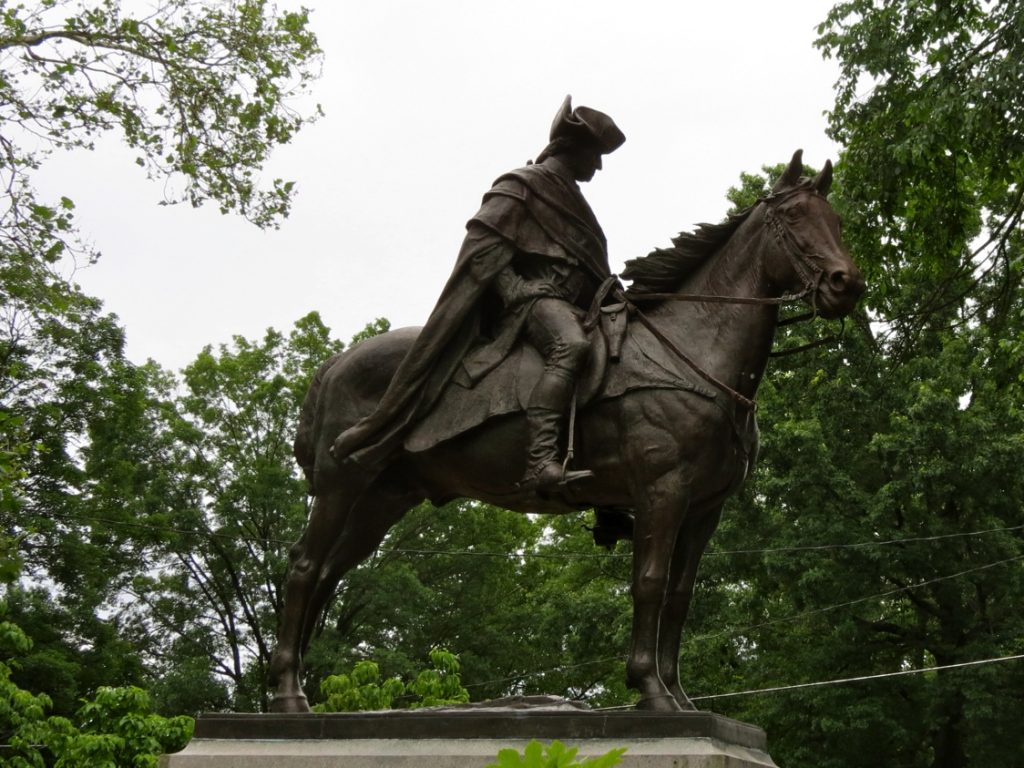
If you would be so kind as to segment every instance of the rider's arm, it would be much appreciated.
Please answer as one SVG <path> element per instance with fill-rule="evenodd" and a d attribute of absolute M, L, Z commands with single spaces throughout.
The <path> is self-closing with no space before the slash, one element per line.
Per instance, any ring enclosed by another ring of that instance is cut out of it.
<path fill-rule="evenodd" d="M 523 302 L 528 298 L 525 294 L 524 287 L 525 281 L 515 271 L 510 262 L 497 275 L 493 284 L 497 293 L 506 307 L 511 307 Z"/>

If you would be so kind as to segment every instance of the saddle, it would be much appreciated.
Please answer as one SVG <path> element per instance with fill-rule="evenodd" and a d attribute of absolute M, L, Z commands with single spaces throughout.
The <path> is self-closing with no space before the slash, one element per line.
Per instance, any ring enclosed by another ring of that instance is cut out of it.
<path fill-rule="evenodd" d="M 595 403 L 619 397 L 628 392 L 639 389 L 672 389 L 689 391 L 713 400 L 719 395 L 696 377 L 639 323 L 626 323 L 627 313 L 624 303 L 601 307 L 598 322 L 587 322 L 591 351 L 577 386 L 576 407 L 581 412 Z M 422 452 L 477 427 L 489 419 L 525 411 L 531 394 L 543 371 L 544 359 L 529 343 L 520 338 L 505 359 L 473 385 L 466 377 L 455 376 L 447 385 L 433 408 L 406 436 L 404 446 L 408 452 Z"/>

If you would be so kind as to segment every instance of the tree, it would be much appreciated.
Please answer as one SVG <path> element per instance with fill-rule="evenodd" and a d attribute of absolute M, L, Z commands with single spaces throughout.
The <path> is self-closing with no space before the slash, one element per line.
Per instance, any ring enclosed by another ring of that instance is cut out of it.
<path fill-rule="evenodd" d="M 530 600 L 531 583 L 517 552 L 532 549 L 541 529 L 527 517 L 474 502 L 455 502 L 437 508 L 425 503 L 412 510 L 390 531 L 377 554 L 345 575 L 307 656 L 307 693 L 315 701 L 316 683 L 339 668 L 369 657 L 376 661 L 386 677 L 414 678 L 422 667 L 422 661 L 438 645 L 458 652 L 462 676 L 475 700 L 505 693 L 509 677 L 535 661 L 522 641 L 536 611 Z"/>
<path fill-rule="evenodd" d="M 1019 360 L 1013 357 L 1022 317 L 1019 291 L 1011 291 L 1012 302 L 997 325 L 968 320 L 952 326 L 930 321 L 909 334 L 896 331 L 900 344 L 879 344 L 865 315 L 833 350 L 815 350 L 777 361 L 758 394 L 763 447 L 755 479 L 729 507 L 714 541 L 715 549 L 751 553 L 707 557 L 682 658 L 696 663 L 689 676 L 698 692 L 740 690 L 935 667 L 950 667 L 930 674 L 714 701 L 715 709 L 762 724 L 771 733 L 774 757 L 785 765 L 866 766 L 899 759 L 902 765 L 953 768 L 1007 762 L 1014 748 L 1012 712 L 1019 710 L 1022 672 L 1019 666 L 956 668 L 958 664 L 1019 654 L 1024 626 L 1010 607 L 1020 601 L 1024 547 L 1019 534 L 1024 497 L 1024 479 L 1014 464 L 1024 440 Z M 903 284 L 893 274 L 909 277 L 902 259 L 875 263 L 891 306 L 940 288 L 942 273 Z M 731 198 L 741 205 L 763 190 L 766 181 L 750 175 Z M 853 242 L 870 242 L 856 216 L 845 230 Z M 962 296 L 952 314 L 967 318 L 974 296 Z M 835 204 L 846 211 L 855 204 L 844 196 Z M 1010 237 L 1006 258 L 1020 258 Z M 849 173 L 870 176 L 862 166 Z"/>
<path fill-rule="evenodd" d="M 533 739 L 524 749 L 522 753 L 510 748 L 500 750 L 495 763 L 488 764 L 487 768 L 612 768 L 620 763 L 622 754 L 626 752 L 627 748 L 618 748 L 610 750 L 602 755 L 588 758 L 579 761 L 575 759 L 579 748 L 569 747 L 557 740 L 546 746 Z"/>
<path fill-rule="evenodd" d="M 33 4 L 0 4 L 0 520 L 4 574 L 24 564 L 26 578 L 50 584 L 55 625 L 98 653 L 109 644 L 108 660 L 123 652 L 126 637 L 133 648 L 153 650 L 130 617 L 97 618 L 111 596 L 121 594 L 135 569 L 146 568 L 149 551 L 125 531 L 154 515 L 170 477 L 164 466 L 168 442 L 145 441 L 145 433 L 160 435 L 150 394 L 172 385 L 156 366 L 135 367 L 124 359 L 124 332 L 97 300 L 84 295 L 72 281 L 74 265 L 99 255 L 76 236 L 73 200 L 41 200 L 32 186 L 32 173 L 57 150 L 89 149 L 103 133 L 119 134 L 149 177 L 165 179 L 165 203 L 214 201 L 223 212 L 238 212 L 261 227 L 275 225 L 286 213 L 295 186 L 279 179 L 260 189 L 256 176 L 274 146 L 287 142 L 320 111 L 312 106 L 303 114 L 296 103 L 316 76 L 321 55 L 304 10 L 281 14 L 260 0 L 225 5 L 193 0 L 163 0 L 138 14 L 111 0 L 80 3 L 46 0 Z M 70 670 L 64 640 L 37 644 L 36 659 L 63 658 L 51 671 Z M 30 598 L 19 592 L 11 607 Z"/>
<path fill-rule="evenodd" d="M 181 750 L 192 736 L 193 720 L 187 717 L 164 718 L 152 713 L 147 693 L 136 687 L 98 687 L 94 700 L 80 700 L 73 720 L 59 716 L 46 716 L 53 703 L 45 693 L 35 693 L 20 687 L 12 680 L 11 673 L 20 666 L 32 647 L 32 641 L 17 624 L 7 620 L 5 606 L 0 606 L 0 664 L 0 735 L 3 745 L 0 755 L 0 764 L 37 768 L 52 764 L 51 756 L 61 766 L 125 765 L 156 766 L 160 754 Z"/>
<path fill-rule="evenodd" d="M 324 700 L 312 708 L 318 712 L 338 712 L 388 709 L 400 705 L 416 708 L 461 704 L 469 701 L 469 693 L 461 684 L 459 659 L 457 655 L 440 648 L 430 650 L 430 665 L 416 674 L 415 678 L 407 684 L 397 677 L 392 677 L 381 682 L 379 665 L 369 660 L 358 661 L 349 673 L 332 674 L 320 682 L 320 689 Z"/>
<path fill-rule="evenodd" d="M 172 650 L 157 666 L 166 670 L 205 669 L 230 682 L 233 706 L 242 709 L 265 709 L 265 668 L 273 648 L 276 619 L 280 613 L 288 547 L 298 536 L 308 511 L 304 483 L 292 458 L 291 437 L 295 434 L 300 404 L 318 366 L 343 346 L 333 340 L 315 312 L 300 320 L 288 337 L 271 329 L 258 343 L 237 336 L 232 345 L 205 349 L 184 372 L 184 391 L 163 402 L 158 412 L 163 420 L 149 436 L 149 446 L 158 435 L 166 446 L 163 463 L 169 470 L 162 503 L 145 518 L 148 528 L 133 534 L 136 543 L 152 552 L 153 568 L 136 571 L 128 592 L 140 602 L 139 619 L 151 634 L 159 634 Z"/>
<path fill-rule="evenodd" d="M 863 449 L 869 519 L 877 530 L 897 536 L 946 535 L 923 553 L 919 545 L 875 562 L 884 584 L 907 588 L 901 617 L 866 617 L 865 635 L 875 644 L 901 648 L 913 662 L 948 663 L 1020 652 L 1021 624 L 998 607 L 1020 601 L 1020 537 L 1003 530 L 1019 527 L 1022 496 L 1019 471 L 1012 459 L 1022 440 L 1021 321 L 1024 316 L 1022 237 L 1024 152 L 1019 63 L 1024 44 L 1024 10 L 1019 3 L 995 4 L 958 0 L 930 5 L 897 1 L 877 10 L 868 2 L 840 2 L 821 26 L 817 45 L 840 62 L 841 74 L 829 132 L 846 147 L 838 173 L 850 242 L 870 269 L 876 286 L 870 308 L 880 333 L 879 357 L 863 363 L 875 376 L 861 381 L 862 392 L 871 393 L 872 431 Z M 1001 714 L 1020 707 L 1020 669 L 1010 666 L 997 672 L 941 673 L 929 678 L 917 736 L 926 733 L 923 764 L 947 767 L 1006 761 L 1010 725 Z M 908 588 L 952 569 L 967 573 L 918 588 Z M 980 536 L 955 536 L 975 530 L 993 531 Z"/>
<path fill-rule="evenodd" d="M 1019 247 L 1024 206 L 1024 96 L 1018 86 L 1021 55 L 1024 50 L 1024 9 L 1020 4 L 957 0 L 924 5 L 907 0 L 888 3 L 881 10 L 869 0 L 848 0 L 837 4 L 819 27 L 818 48 L 840 62 L 836 104 L 830 115 L 830 135 L 845 147 L 840 176 L 850 243 L 869 272 L 872 305 L 890 326 L 886 335 L 897 355 L 927 328 L 937 329 L 968 321 L 999 323 L 1013 303 L 1021 281 Z"/>
<path fill-rule="evenodd" d="M 6 208 L 0 216 L 5 249 L 35 257 L 61 255 L 70 223 L 70 202 L 64 199 L 55 208 L 37 203 L 27 175 L 54 149 L 91 148 L 96 135 L 116 130 L 150 177 L 180 177 L 185 186 L 166 201 L 186 200 L 195 207 L 211 199 L 225 212 L 236 211 L 263 227 L 286 215 L 294 184 L 276 179 L 268 191 L 257 188 L 257 174 L 274 146 L 287 143 L 308 120 L 293 104 L 318 74 L 320 52 L 305 9 L 280 14 L 263 0 L 246 0 L 228 5 L 191 0 L 165 0 L 136 14 L 115 0 L 97 0 L 81 5 L 63 0 L 44 0 L 33 7 L 5 4 L 0 23 L 0 51 L 5 55 L 0 83 L 1 165 Z"/>

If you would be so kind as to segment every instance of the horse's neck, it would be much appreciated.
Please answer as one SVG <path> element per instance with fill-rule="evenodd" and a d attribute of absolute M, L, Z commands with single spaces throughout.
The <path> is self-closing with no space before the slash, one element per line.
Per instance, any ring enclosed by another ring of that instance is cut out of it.
<path fill-rule="evenodd" d="M 661 318 L 660 326 L 710 374 L 747 397 L 753 397 L 765 370 L 777 322 L 778 306 L 724 303 L 698 303 L 668 300 L 658 307 L 655 314 Z M 762 255 L 771 244 L 770 234 L 763 224 L 762 214 L 756 211 L 696 273 L 679 288 L 678 293 L 748 298 L 768 298 L 776 294 L 767 276 Z"/>

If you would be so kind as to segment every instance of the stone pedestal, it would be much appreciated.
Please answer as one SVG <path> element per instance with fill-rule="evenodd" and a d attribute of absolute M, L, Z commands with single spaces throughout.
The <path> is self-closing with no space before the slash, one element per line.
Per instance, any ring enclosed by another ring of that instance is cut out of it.
<path fill-rule="evenodd" d="M 390 712 L 298 715 L 206 714 L 197 720 L 195 737 L 184 751 L 161 758 L 161 768 L 405 768 L 482 768 L 495 760 L 499 750 L 510 747 L 521 750 L 532 738 L 547 744 L 556 739 L 579 749 L 578 757 L 598 755 L 618 747 L 628 748 L 620 764 L 624 768 L 776 768 L 766 750 L 765 733 L 759 728 L 711 713 L 654 714 L 638 712 L 457 711 L 427 712 L 406 710 Z"/>

